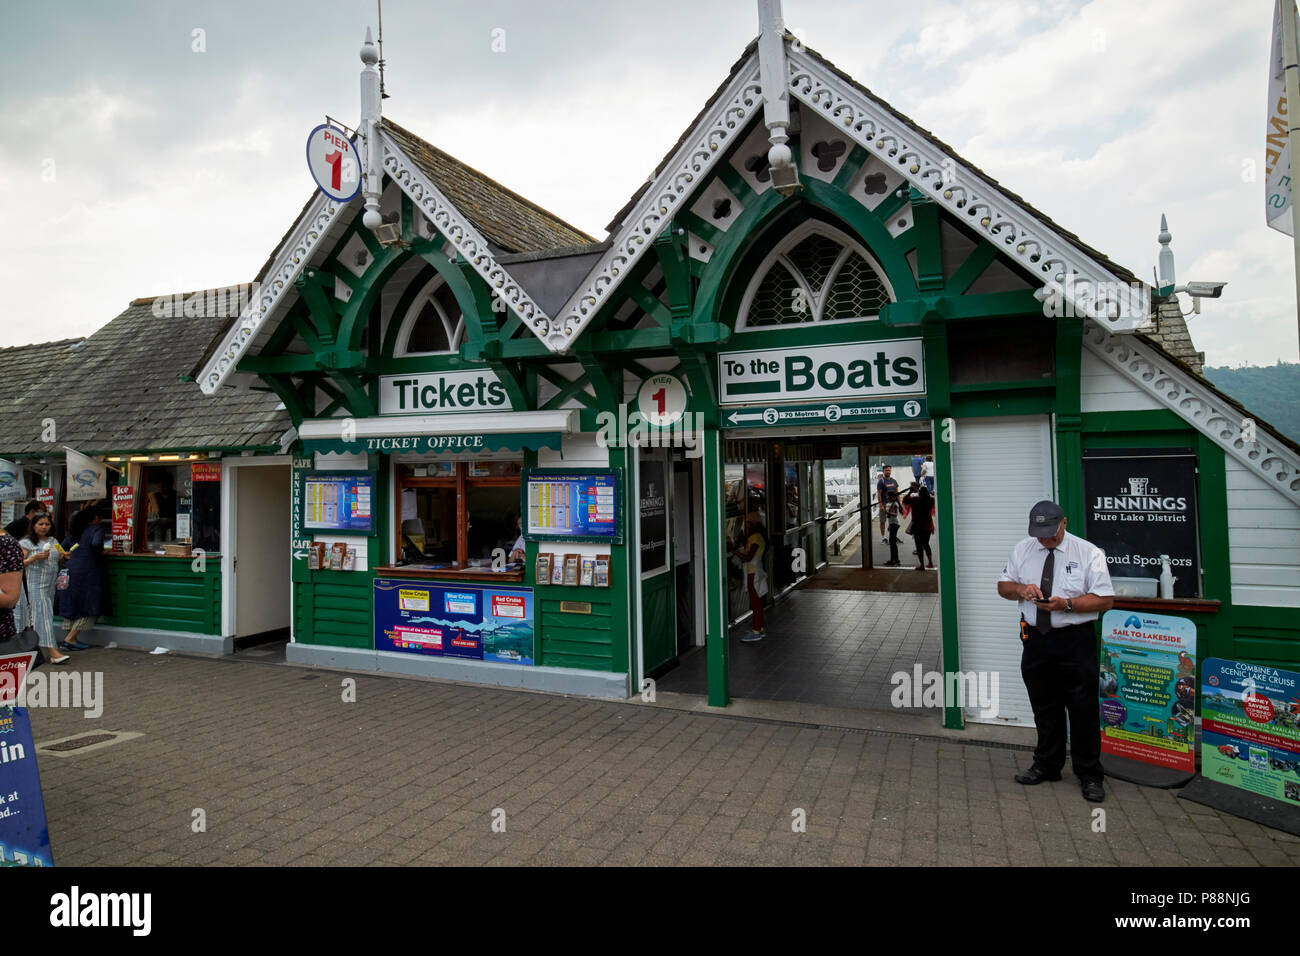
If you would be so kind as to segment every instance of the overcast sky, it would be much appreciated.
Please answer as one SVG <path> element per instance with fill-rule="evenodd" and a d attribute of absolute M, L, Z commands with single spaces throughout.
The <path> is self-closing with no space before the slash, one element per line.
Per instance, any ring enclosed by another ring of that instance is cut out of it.
<path fill-rule="evenodd" d="M 0 0 L 8 42 L 0 64 L 0 194 L 6 227 L 0 235 L 0 346 L 90 334 L 136 297 L 250 281 L 314 189 L 302 154 L 306 135 L 327 113 L 354 126 L 358 113 L 359 46 L 376 13 L 373 0 L 118 0 Z M 1150 280 L 1161 212 L 1168 214 L 1180 280 L 1227 280 L 1225 296 L 1188 322 L 1210 365 L 1296 361 L 1297 329 L 1291 244 L 1263 222 L 1263 150 L 1272 0 L 1048 0 L 1013 2 L 922 0 L 785 0 L 785 21 L 807 43 L 992 176 L 1105 254 Z M 648 4 L 590 0 L 385 0 L 386 115 L 600 239 L 607 223 L 681 134 L 758 29 L 755 0 L 660 0 Z"/>

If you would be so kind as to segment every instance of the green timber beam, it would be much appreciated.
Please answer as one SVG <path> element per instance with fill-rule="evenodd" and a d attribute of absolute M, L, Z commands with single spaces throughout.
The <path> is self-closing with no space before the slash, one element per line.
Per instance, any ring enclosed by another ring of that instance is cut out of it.
<path fill-rule="evenodd" d="M 961 671 L 957 589 L 953 467 L 953 444 L 957 437 L 949 390 L 949 369 L 946 326 L 942 320 L 933 317 L 922 324 L 928 404 L 932 418 L 933 448 L 938 496 L 936 504 L 936 532 L 939 560 L 942 667 L 945 674 Z M 964 729 L 963 710 L 953 696 L 946 696 L 944 704 L 944 726 L 949 729 Z M 945 696 L 953 691 L 955 687 L 945 680 Z"/>
<path fill-rule="evenodd" d="M 910 191 L 914 220 L 913 228 L 908 233 L 909 243 L 913 243 L 917 254 L 917 285 L 922 294 L 943 290 L 943 264 L 939 231 L 939 210 L 936 204 L 913 186 Z"/>
<path fill-rule="evenodd" d="M 706 660 L 708 705 L 715 707 L 725 707 L 729 702 L 729 672 L 727 550 L 725 538 L 724 449 L 722 433 L 715 427 L 706 427 L 703 437 L 704 447 L 704 462 L 702 467 L 705 557 L 704 567 L 706 591 Z"/>

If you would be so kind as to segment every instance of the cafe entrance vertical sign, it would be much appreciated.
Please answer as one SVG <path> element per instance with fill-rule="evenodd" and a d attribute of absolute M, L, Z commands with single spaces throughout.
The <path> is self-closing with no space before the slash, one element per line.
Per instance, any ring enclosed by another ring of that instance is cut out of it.
<path fill-rule="evenodd" d="M 291 513 L 291 553 L 294 558 L 306 557 L 306 550 L 312 542 L 304 531 L 304 523 L 303 476 L 315 466 L 312 457 L 294 457 L 292 462 Z"/>

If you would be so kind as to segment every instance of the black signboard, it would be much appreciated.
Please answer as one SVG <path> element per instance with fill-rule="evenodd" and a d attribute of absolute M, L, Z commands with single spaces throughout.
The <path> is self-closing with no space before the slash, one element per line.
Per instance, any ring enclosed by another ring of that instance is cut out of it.
<path fill-rule="evenodd" d="M 667 531 L 665 469 L 662 461 L 642 460 L 639 467 L 639 499 L 641 572 L 661 570 L 667 566 Z"/>
<path fill-rule="evenodd" d="M 1169 555 L 1174 579 L 1174 597 L 1200 597 L 1200 576 L 1196 491 L 1196 456 L 1190 449 L 1109 449 L 1088 451 L 1084 453 L 1085 538 L 1106 552 L 1111 577 L 1159 579 L 1162 571 L 1161 555 Z"/>

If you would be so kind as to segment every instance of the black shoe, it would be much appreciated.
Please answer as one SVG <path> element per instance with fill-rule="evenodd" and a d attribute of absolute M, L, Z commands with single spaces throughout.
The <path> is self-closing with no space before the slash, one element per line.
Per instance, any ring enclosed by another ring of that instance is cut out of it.
<path fill-rule="evenodd" d="M 1081 789 L 1084 799 L 1090 802 L 1099 803 L 1104 802 L 1104 789 L 1101 780 L 1091 779 L 1081 781 Z"/>
<path fill-rule="evenodd" d="M 1014 776 L 1015 782 L 1028 786 L 1036 785 L 1045 782 L 1054 782 L 1062 780 L 1060 772 L 1052 774 L 1045 772 L 1035 764 L 1025 771 Z"/>

